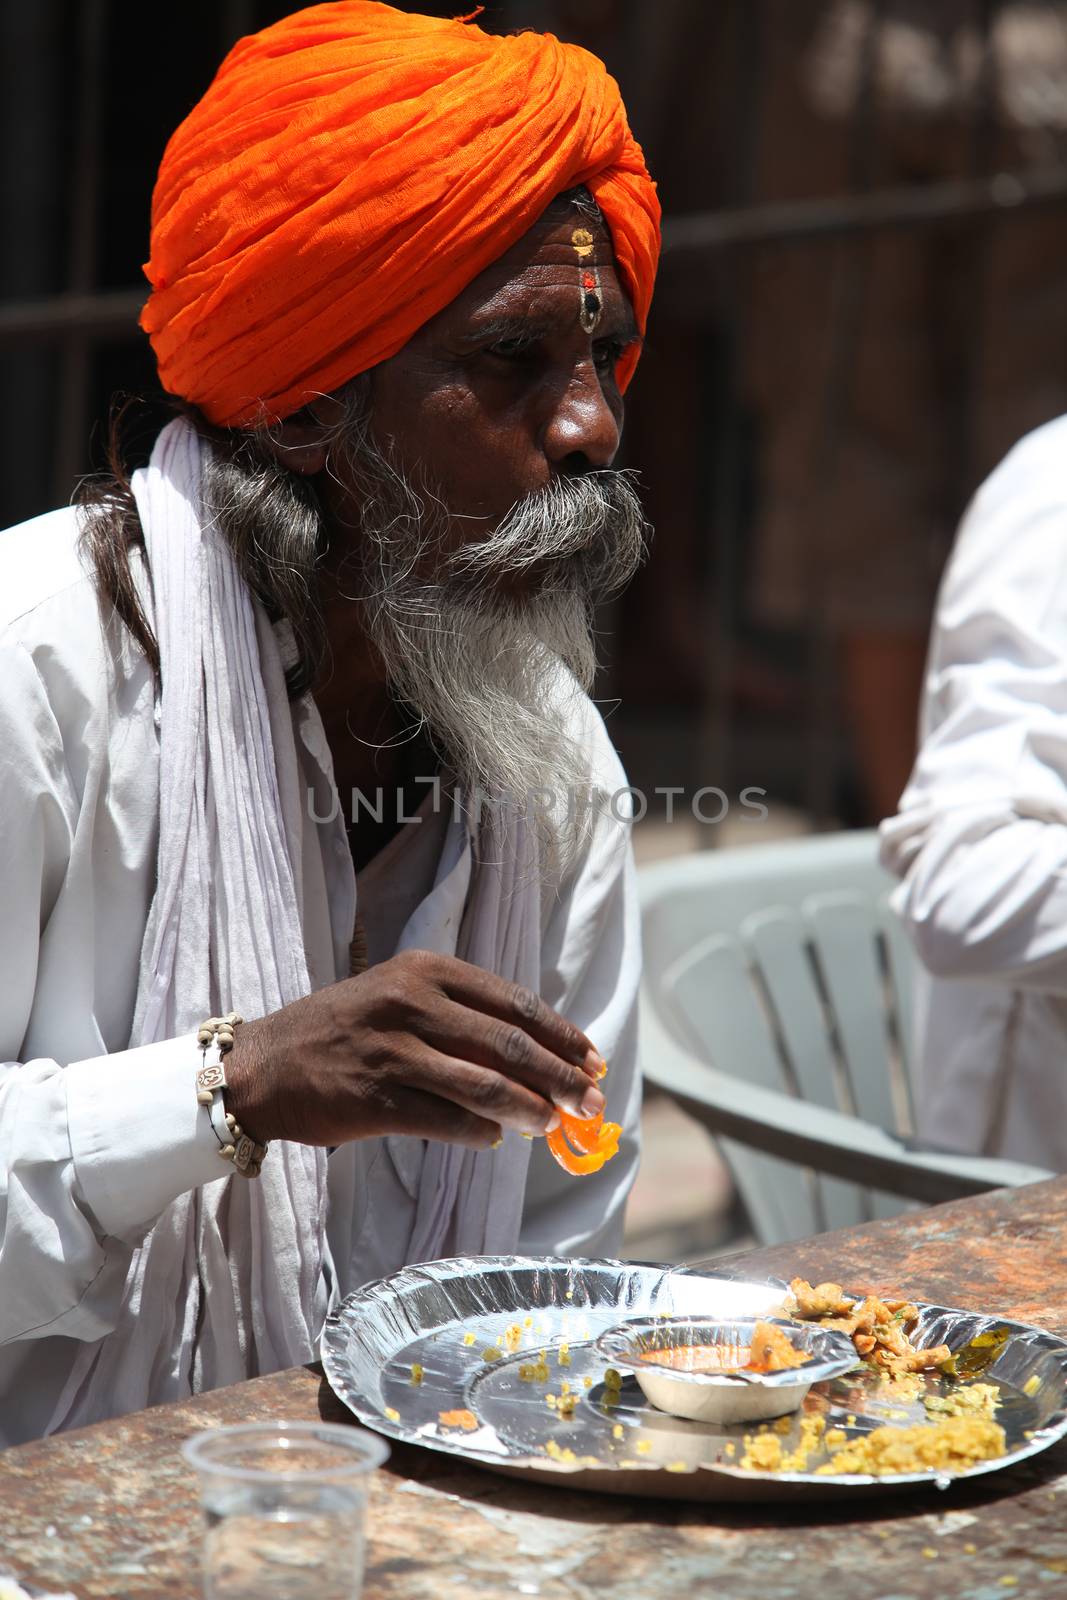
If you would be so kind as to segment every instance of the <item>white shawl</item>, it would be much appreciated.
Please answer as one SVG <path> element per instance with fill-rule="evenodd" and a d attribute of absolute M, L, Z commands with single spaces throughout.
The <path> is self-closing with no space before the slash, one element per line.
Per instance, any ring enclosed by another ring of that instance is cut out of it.
<path fill-rule="evenodd" d="M 256 627 L 256 608 L 225 543 L 203 513 L 200 489 L 204 444 L 189 423 L 175 420 L 160 434 L 149 467 L 132 480 L 152 579 L 152 608 L 161 661 L 158 875 L 144 937 L 131 1047 L 192 1032 L 205 1016 L 234 1008 L 246 1016 L 264 1015 L 310 990 L 300 918 L 301 790 L 281 659 L 272 631 Z M 325 1151 L 275 1142 L 257 1181 L 228 1173 L 170 1204 L 132 1256 L 115 1331 L 81 1350 L 48 1430 L 73 1426 L 307 1361 L 314 1356 L 327 1302 L 324 1272 L 327 1166 Z M 506 1159 L 430 1142 L 421 1151 L 417 1211 L 407 1261 L 429 1260 L 448 1249 L 511 1251 L 518 1239 L 529 1145 L 507 1140 Z M 529 836 L 513 821 L 505 839 L 474 864 L 456 953 L 535 987 L 539 974 L 540 892 Z M 190 1040 L 190 1095 L 198 1056 Z"/>

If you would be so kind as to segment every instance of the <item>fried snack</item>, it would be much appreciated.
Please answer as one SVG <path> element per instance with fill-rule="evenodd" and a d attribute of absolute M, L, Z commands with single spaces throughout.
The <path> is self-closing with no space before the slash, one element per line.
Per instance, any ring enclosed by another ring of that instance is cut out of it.
<path fill-rule="evenodd" d="M 799 1277 L 791 1281 L 790 1288 L 796 1301 L 796 1316 L 802 1320 L 816 1320 L 826 1316 L 847 1316 L 854 1303 L 843 1295 L 842 1286 L 829 1282 L 814 1287 Z"/>
<path fill-rule="evenodd" d="M 852 1339 L 858 1354 L 875 1370 L 895 1377 L 942 1367 L 952 1359 L 948 1345 L 919 1349 L 912 1344 L 908 1331 L 918 1320 L 918 1308 L 909 1301 L 896 1299 L 884 1300 L 871 1294 L 858 1301 L 849 1300 L 837 1283 L 825 1283 L 813 1288 L 806 1280 L 795 1278 L 789 1286 L 797 1307 L 794 1314 L 802 1320 L 813 1320 L 825 1327 L 847 1333 Z"/>
<path fill-rule="evenodd" d="M 546 1142 L 556 1161 L 571 1175 L 587 1175 L 599 1171 L 618 1151 L 621 1125 L 604 1121 L 603 1113 L 591 1119 L 576 1118 L 559 1108 L 560 1126 L 546 1135 Z"/>
<path fill-rule="evenodd" d="M 753 1332 L 749 1357 L 746 1368 L 753 1371 L 767 1373 L 785 1370 L 804 1364 L 808 1357 L 794 1347 L 784 1331 L 767 1322 L 757 1322 Z"/>

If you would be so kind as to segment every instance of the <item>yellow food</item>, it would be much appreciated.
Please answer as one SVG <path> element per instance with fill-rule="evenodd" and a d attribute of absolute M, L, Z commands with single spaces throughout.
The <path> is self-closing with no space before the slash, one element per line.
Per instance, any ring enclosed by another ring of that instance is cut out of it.
<path fill-rule="evenodd" d="M 1005 1453 L 1006 1441 L 1003 1427 L 987 1418 L 978 1416 L 952 1416 L 935 1423 L 903 1428 L 889 1426 L 877 1429 L 850 1442 L 837 1452 L 831 1461 L 816 1469 L 819 1474 L 867 1474 L 875 1476 L 915 1473 L 933 1470 L 952 1473 L 963 1472 L 982 1461 L 991 1460 Z"/>
<path fill-rule="evenodd" d="M 783 1450 L 780 1438 L 773 1434 L 768 1433 L 745 1438 L 745 1452 L 741 1459 L 740 1465 L 747 1470 L 777 1472 L 783 1470 Z"/>
<path fill-rule="evenodd" d="M 822 1445 L 834 1452 L 829 1460 L 814 1469 L 818 1475 L 862 1475 L 881 1476 L 932 1471 L 951 1473 L 964 1472 L 981 1461 L 994 1459 L 1006 1451 L 1004 1429 L 983 1415 L 951 1416 L 933 1423 L 903 1428 L 886 1426 L 850 1440 L 842 1429 L 825 1430 L 825 1421 L 820 1415 L 807 1413 L 801 1417 L 799 1441 L 795 1450 L 785 1450 L 781 1437 L 765 1427 L 744 1439 L 744 1452 L 738 1464 L 745 1470 L 775 1473 L 809 1471 L 809 1456 Z"/>
<path fill-rule="evenodd" d="M 990 1384 L 974 1383 L 954 1389 L 947 1395 L 926 1395 L 922 1403 L 928 1412 L 951 1416 L 980 1415 L 991 1417 L 999 1404 L 1001 1398 L 999 1386 Z"/>

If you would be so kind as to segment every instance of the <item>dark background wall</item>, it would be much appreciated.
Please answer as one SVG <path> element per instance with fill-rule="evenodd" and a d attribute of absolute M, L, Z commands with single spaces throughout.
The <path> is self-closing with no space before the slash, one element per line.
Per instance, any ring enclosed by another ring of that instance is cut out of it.
<path fill-rule="evenodd" d="M 665 203 L 667 248 L 647 351 L 630 406 L 625 459 L 641 468 L 657 538 L 651 562 L 623 604 L 604 617 L 604 700 L 622 699 L 611 729 L 641 783 L 759 783 L 824 820 L 879 816 L 907 764 L 921 657 L 937 575 L 967 496 L 1019 433 L 1067 407 L 1067 222 L 1063 208 L 1067 111 L 1067 5 L 982 0 L 490 0 L 480 23 L 490 28 L 547 27 L 602 54 L 618 78 Z M 167 136 L 196 100 L 231 42 L 291 10 L 285 0 L 197 0 L 150 15 L 130 0 L 37 0 L 0 8 L 0 190 L 6 238 L 0 257 L 0 527 L 66 501 L 78 474 L 99 468 L 112 397 L 156 391 L 149 346 L 137 329 L 153 177 Z M 884 221 L 855 226 L 848 206 L 884 203 Z M 934 197 L 930 217 L 909 220 L 908 194 Z M 144 451 L 164 412 L 148 408 L 140 432 Z M 447 16 L 464 7 L 420 2 L 403 7 Z M 1001 197 L 982 206 L 982 183 Z M 1047 192 L 1033 205 L 1035 173 Z"/>

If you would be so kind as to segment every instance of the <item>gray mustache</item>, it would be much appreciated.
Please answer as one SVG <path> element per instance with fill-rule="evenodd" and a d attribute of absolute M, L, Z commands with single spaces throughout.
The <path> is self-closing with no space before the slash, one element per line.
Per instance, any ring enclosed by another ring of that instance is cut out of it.
<path fill-rule="evenodd" d="M 506 574 L 520 574 L 534 568 L 559 568 L 558 575 L 548 571 L 544 580 L 551 584 L 554 576 L 593 585 L 598 591 L 610 591 L 628 582 L 645 554 L 647 526 L 636 490 L 636 474 L 627 470 L 606 469 L 576 477 L 555 479 L 543 489 L 516 503 L 486 540 L 468 543 L 448 556 L 441 570 L 441 580 L 467 587 Z"/>

